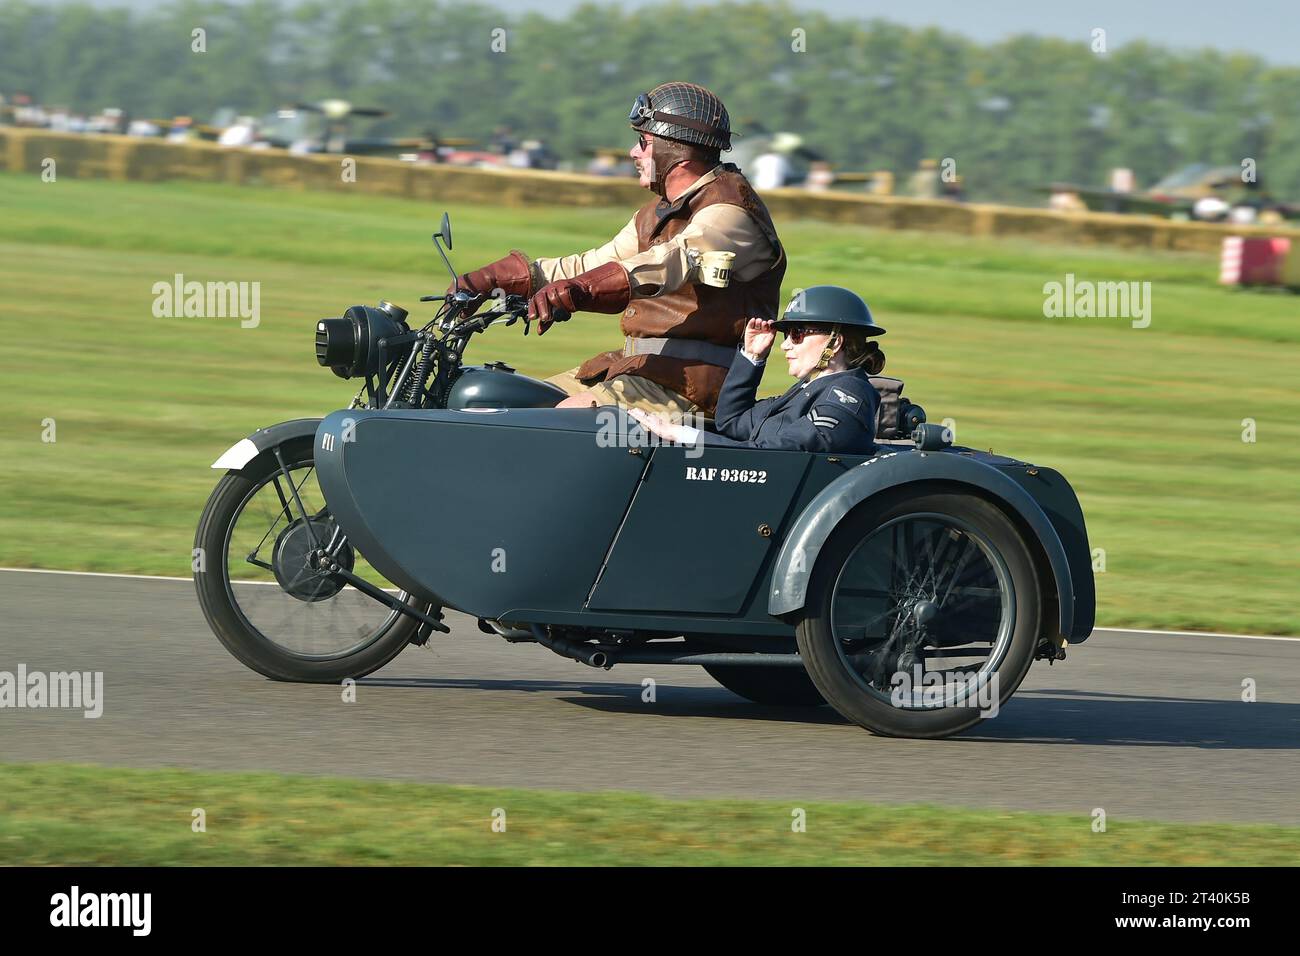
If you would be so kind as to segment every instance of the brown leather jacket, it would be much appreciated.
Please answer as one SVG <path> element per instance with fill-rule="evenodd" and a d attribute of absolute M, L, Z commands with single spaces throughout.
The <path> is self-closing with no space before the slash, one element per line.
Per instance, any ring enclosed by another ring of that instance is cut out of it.
<path fill-rule="evenodd" d="M 640 209 L 635 218 L 639 252 L 668 240 L 685 228 L 691 217 L 710 204 L 723 203 L 739 206 L 752 218 L 777 253 L 772 267 L 747 282 L 734 278 L 726 289 L 689 283 L 661 296 L 634 298 L 622 315 L 621 330 L 630 338 L 667 337 L 699 340 L 734 349 L 742 341 L 745 324 L 751 316 L 775 320 L 780 313 L 780 291 L 787 260 L 766 207 L 736 166 L 724 163 L 712 181 L 672 203 L 652 200 Z M 626 354 L 626 350 L 614 350 L 593 357 L 579 367 L 578 378 L 588 383 L 625 374 L 641 375 L 683 396 L 711 416 L 729 366 L 656 354 Z"/>

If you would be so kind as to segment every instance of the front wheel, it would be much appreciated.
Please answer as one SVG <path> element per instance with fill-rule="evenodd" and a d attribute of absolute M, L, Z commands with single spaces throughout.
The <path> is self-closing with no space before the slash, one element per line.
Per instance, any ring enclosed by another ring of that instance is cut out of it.
<path fill-rule="evenodd" d="M 1022 681 L 1032 662 L 1040 627 L 1041 597 L 1032 555 L 1017 526 L 994 503 L 970 494 L 925 493 L 865 503 L 843 519 L 819 554 L 810 579 L 804 612 L 795 629 L 799 650 L 812 681 L 837 712 L 873 732 L 889 736 L 932 738 L 954 734 L 997 712 Z"/>
<path fill-rule="evenodd" d="M 313 437 L 290 440 L 279 447 L 286 467 L 283 471 L 272 450 L 262 453 L 241 471 L 226 473 L 209 497 L 195 536 L 195 580 L 200 606 L 215 635 L 236 658 L 255 671 L 276 680 L 330 683 L 366 675 L 389 663 L 410 642 L 419 622 L 378 602 L 336 579 L 313 571 L 307 557 L 313 549 L 329 542 L 338 529 L 315 480 Z M 338 563 L 379 587 L 392 588 L 346 543 L 336 556 Z M 403 591 L 397 596 L 413 606 L 426 609 Z"/>

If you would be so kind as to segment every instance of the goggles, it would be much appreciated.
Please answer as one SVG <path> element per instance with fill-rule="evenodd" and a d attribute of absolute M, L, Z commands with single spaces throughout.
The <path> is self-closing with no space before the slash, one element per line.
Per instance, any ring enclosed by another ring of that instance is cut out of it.
<path fill-rule="evenodd" d="M 637 96 L 627 118 L 634 128 L 646 122 L 652 121 L 684 127 L 714 136 L 719 136 L 726 140 L 733 134 L 717 128 L 711 124 L 685 116 L 655 110 L 651 104 L 648 93 L 642 93 Z"/>
<path fill-rule="evenodd" d="M 628 117 L 629 121 L 634 124 L 640 121 L 653 118 L 654 111 L 651 106 L 648 93 L 641 93 L 636 98 Z"/>

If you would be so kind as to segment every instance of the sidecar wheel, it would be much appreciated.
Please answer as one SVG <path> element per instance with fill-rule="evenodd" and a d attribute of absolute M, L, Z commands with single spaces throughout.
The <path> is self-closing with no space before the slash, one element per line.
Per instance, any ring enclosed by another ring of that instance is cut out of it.
<path fill-rule="evenodd" d="M 754 703 L 773 706 L 824 706 L 826 701 L 803 669 L 787 667 L 767 667 L 716 665 L 705 665 L 704 670 L 726 689 Z"/>
<path fill-rule="evenodd" d="M 1032 554 L 1015 524 L 994 504 L 973 494 L 925 493 L 865 503 L 841 521 L 819 554 L 810 579 L 803 616 L 796 626 L 797 643 L 811 680 L 837 712 L 876 734 L 935 739 L 962 731 L 1011 697 L 1030 667 L 1040 626 L 1041 600 Z"/>
<path fill-rule="evenodd" d="M 213 490 L 196 531 L 195 546 L 203 562 L 194 574 L 199 603 L 213 632 L 233 656 L 255 671 L 274 680 L 325 683 L 361 677 L 386 665 L 408 645 L 419 623 L 336 581 L 303 573 L 302 554 L 310 531 L 328 537 L 334 526 L 312 477 L 314 442 L 310 437 L 280 445 L 297 494 L 311 520 L 292 518 L 297 508 L 273 454 L 266 451 L 241 471 L 227 473 Z M 358 557 L 349 548 L 339 562 L 350 569 Z M 261 503 L 263 496 L 271 498 L 270 508 Z"/>

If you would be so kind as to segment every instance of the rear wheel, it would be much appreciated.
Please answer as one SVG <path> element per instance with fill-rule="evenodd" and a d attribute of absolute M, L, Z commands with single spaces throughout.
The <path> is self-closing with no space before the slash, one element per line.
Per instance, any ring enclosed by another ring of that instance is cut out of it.
<path fill-rule="evenodd" d="M 1017 526 L 993 503 L 971 494 L 930 493 L 865 504 L 844 518 L 819 553 L 809 584 L 803 616 L 795 628 L 799 649 L 813 683 L 831 705 L 845 717 L 880 735 L 941 738 L 967 728 L 1005 702 L 1019 685 L 1032 662 L 1040 625 L 1041 601 L 1032 555 Z"/>
<path fill-rule="evenodd" d="M 285 476 L 271 450 L 263 453 L 241 471 L 225 474 L 209 498 L 195 537 L 199 565 L 194 575 L 199 601 L 210 627 L 228 650 L 249 668 L 276 680 L 331 683 L 368 674 L 390 662 L 408 644 L 418 628 L 418 622 L 378 602 L 333 577 L 316 573 L 308 559 L 311 550 L 330 541 L 338 529 L 315 480 L 313 438 L 302 438 L 280 445 L 289 476 Z M 336 555 L 337 563 L 380 587 L 392 588 L 349 544 Z M 403 592 L 397 595 L 412 606 L 425 608 Z"/>
<path fill-rule="evenodd" d="M 736 694 L 758 704 L 781 706 L 822 706 L 827 702 L 814 685 L 804 669 L 796 667 L 705 665 L 704 670 L 724 687 Z"/>

